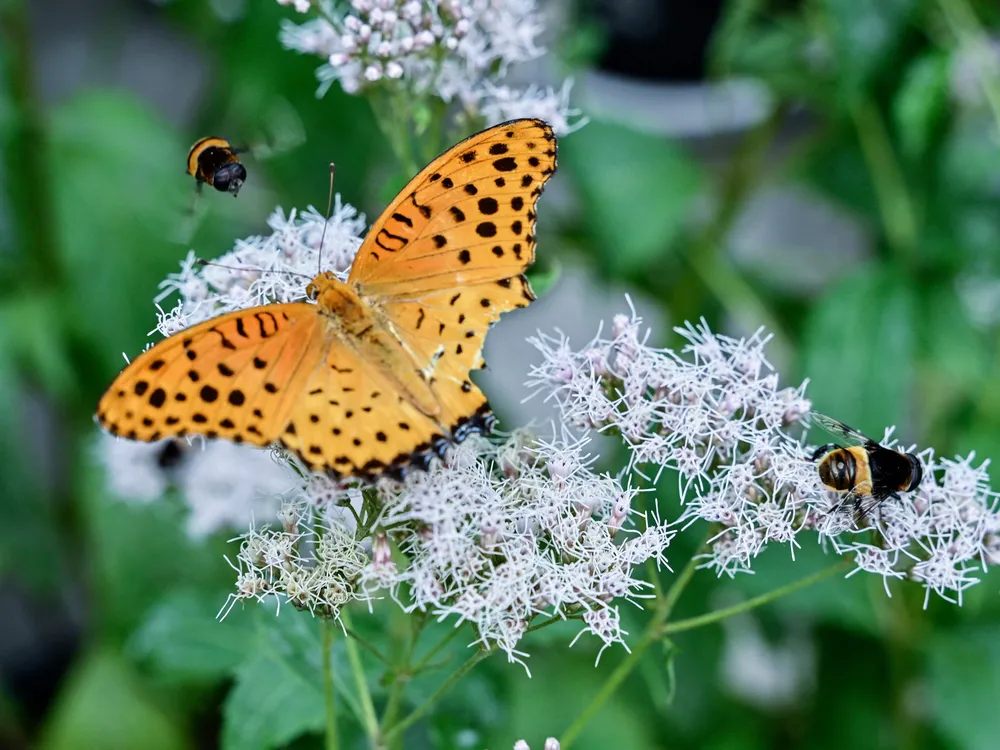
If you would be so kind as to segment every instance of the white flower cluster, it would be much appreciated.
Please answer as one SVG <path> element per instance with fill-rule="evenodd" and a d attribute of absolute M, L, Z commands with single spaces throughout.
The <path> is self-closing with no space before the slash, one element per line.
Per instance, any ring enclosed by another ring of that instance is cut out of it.
<path fill-rule="evenodd" d="M 899 500 L 889 500 L 858 518 L 853 505 L 821 485 L 812 455 L 815 449 L 789 431 L 798 423 L 807 421 L 811 404 L 805 397 L 805 385 L 782 389 L 763 352 L 768 339 L 759 331 L 748 338 L 736 339 L 712 333 L 705 322 L 676 329 L 689 343 L 680 352 L 650 347 L 640 334 L 641 322 L 634 314 L 615 317 L 610 338 L 597 337 L 579 351 L 571 348 L 565 336 L 539 336 L 532 341 L 543 354 L 544 363 L 534 368 L 528 384 L 557 402 L 566 424 L 619 434 L 631 452 L 632 466 L 642 477 L 651 466 L 657 479 L 664 468 L 677 472 L 684 509 L 677 523 L 686 527 L 700 518 L 718 527 L 703 565 L 729 575 L 750 571 L 753 559 L 766 544 L 774 542 L 798 548 L 800 531 L 815 529 L 841 554 L 850 554 L 857 568 L 893 578 L 908 577 L 947 599 L 978 581 L 975 572 L 996 561 L 1000 517 L 984 466 L 971 467 L 972 456 L 962 461 L 935 460 L 930 450 L 920 454 L 925 476 L 918 491 Z"/>
<path fill-rule="evenodd" d="M 158 330 L 166 336 L 215 316 L 257 305 L 305 300 L 305 287 L 320 270 L 332 271 L 345 280 L 362 241 L 366 227 L 365 217 L 349 204 L 342 203 L 338 193 L 329 222 L 312 207 L 300 214 L 294 208 L 286 216 L 279 206 L 266 221 L 273 232 L 266 236 L 254 236 L 237 240 L 233 250 L 205 266 L 199 264 L 194 253 L 189 253 L 179 273 L 168 276 L 155 300 L 157 304 L 176 293 L 180 300 L 170 312 L 160 312 Z M 323 246 L 320 259 L 321 238 Z"/>
<path fill-rule="evenodd" d="M 278 508 L 282 495 L 300 484 L 299 476 L 286 465 L 279 464 L 265 451 L 223 441 L 207 440 L 197 437 L 186 440 L 169 439 L 150 444 L 128 441 L 102 432 L 96 453 L 105 467 L 109 488 L 121 499 L 149 502 L 161 498 L 170 487 L 176 488 L 188 507 L 187 532 L 193 538 L 200 538 L 222 529 L 244 526 L 254 517 L 271 517 Z"/>
<path fill-rule="evenodd" d="M 535 0 L 353 0 L 336 6 L 322 2 L 312 4 L 319 16 L 302 24 L 285 22 L 279 39 L 286 48 L 327 59 L 318 71 L 321 95 L 336 80 L 347 93 L 357 93 L 385 83 L 416 97 L 434 95 L 446 102 L 458 102 L 468 114 L 484 116 L 491 124 L 521 116 L 545 117 L 561 135 L 582 124 L 571 122 L 580 114 L 568 106 L 568 84 L 562 90 L 530 88 L 519 92 L 498 84 L 510 66 L 538 58 L 546 51 L 537 41 L 545 26 Z M 297 10 L 309 10 L 309 3 L 296 3 Z"/>
<path fill-rule="evenodd" d="M 623 488 L 613 477 L 594 475 L 582 450 L 585 441 L 538 441 L 517 432 L 500 445 L 477 436 L 451 448 L 444 461 L 399 483 L 384 480 L 378 488 L 374 516 L 366 515 L 361 536 L 371 536 L 371 553 L 365 553 L 347 526 L 327 521 L 307 525 L 317 510 L 337 503 L 336 492 L 322 482 L 306 484 L 300 495 L 313 515 L 298 509 L 286 510 L 282 531 L 253 530 L 243 538 L 237 560 L 238 586 L 227 607 L 239 600 L 274 594 L 298 607 L 333 615 L 349 600 L 369 601 L 384 590 L 406 611 L 428 611 L 439 618 L 473 622 L 481 646 L 504 650 L 511 661 L 522 663 L 518 643 L 538 618 L 575 618 L 606 647 L 623 639 L 617 602 L 641 599 L 647 584 L 633 577 L 633 568 L 647 561 L 666 566 L 665 552 L 673 532 L 632 509 L 635 490 Z M 300 556 L 300 547 L 319 550 L 310 560 Z M 392 546 L 399 550 L 405 563 L 393 562 Z"/>
<path fill-rule="evenodd" d="M 632 509 L 635 490 L 623 488 L 613 477 L 594 475 L 582 450 L 587 441 L 533 441 L 516 432 L 506 443 L 496 447 L 484 439 L 471 440 L 453 449 L 448 464 L 411 478 L 398 498 L 387 497 L 383 526 L 391 531 L 410 563 L 397 580 L 405 585 L 405 608 L 428 610 L 442 618 L 451 616 L 474 623 L 483 646 L 497 645 L 514 661 L 519 653 L 516 645 L 536 616 L 582 618 L 584 630 L 600 637 L 604 647 L 623 640 L 616 601 L 639 598 L 647 584 L 632 577 L 633 568 L 649 559 L 665 565 L 664 552 L 673 533 Z M 641 518 L 641 531 L 634 528 Z"/>

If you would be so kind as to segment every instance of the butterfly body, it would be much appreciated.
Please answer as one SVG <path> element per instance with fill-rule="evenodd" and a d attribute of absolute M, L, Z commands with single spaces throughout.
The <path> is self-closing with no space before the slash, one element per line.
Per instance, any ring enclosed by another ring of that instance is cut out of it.
<path fill-rule="evenodd" d="M 482 348 L 487 329 L 506 311 L 527 305 L 534 297 L 523 271 L 534 259 L 535 202 L 556 166 L 555 139 L 548 125 L 538 120 L 517 120 L 480 132 L 441 155 L 413 179 L 373 225 L 357 255 L 346 283 L 328 272 L 318 274 L 306 288 L 306 301 L 271 304 L 224 314 L 173 335 L 140 355 L 116 378 L 98 404 L 97 420 L 113 434 L 144 441 L 194 434 L 263 446 L 278 442 L 299 456 L 308 468 L 340 477 L 404 476 L 411 466 L 426 467 L 431 457 L 474 432 L 490 432 L 494 419 L 484 395 L 470 378 L 470 371 L 483 367 Z"/>

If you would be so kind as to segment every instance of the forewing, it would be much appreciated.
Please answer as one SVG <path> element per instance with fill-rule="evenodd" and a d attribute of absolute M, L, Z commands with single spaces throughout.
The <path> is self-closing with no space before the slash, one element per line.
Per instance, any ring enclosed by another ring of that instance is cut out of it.
<path fill-rule="evenodd" d="M 535 245 L 535 205 L 544 185 L 556 169 L 556 141 L 550 127 L 542 121 L 525 119 L 508 122 L 480 132 L 442 154 L 414 177 L 373 225 L 354 261 L 349 280 L 358 284 L 361 295 L 373 299 L 415 299 L 426 293 L 516 277 L 533 261 Z"/>
<path fill-rule="evenodd" d="M 112 383 L 98 404 L 97 419 L 110 433 L 140 441 L 155 441 L 165 437 L 198 434 L 265 446 L 277 439 L 295 402 L 323 357 L 321 321 L 316 305 L 293 303 L 269 305 L 230 313 L 192 327 L 163 340 L 133 360 Z"/>

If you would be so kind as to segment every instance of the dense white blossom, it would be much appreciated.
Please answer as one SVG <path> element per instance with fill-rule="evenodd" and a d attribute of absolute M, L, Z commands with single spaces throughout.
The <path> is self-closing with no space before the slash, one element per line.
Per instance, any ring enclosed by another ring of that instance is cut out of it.
<path fill-rule="evenodd" d="M 271 518 L 280 504 L 281 496 L 299 485 L 300 477 L 289 466 L 275 461 L 269 452 L 220 440 L 206 440 L 200 437 L 179 440 L 169 439 L 150 444 L 126 440 L 103 433 L 99 438 L 97 455 L 105 467 L 109 489 L 121 499 L 146 502 L 162 498 L 169 488 L 176 488 L 189 510 L 186 522 L 188 535 L 196 539 L 221 530 L 243 526 L 256 517 Z"/>
<path fill-rule="evenodd" d="M 454 448 L 427 473 L 415 473 L 402 483 L 385 480 L 366 499 L 307 483 L 298 498 L 302 505 L 289 507 L 281 529 L 253 529 L 243 538 L 234 566 L 238 572 L 237 590 L 228 604 L 273 593 L 298 607 L 334 616 L 345 602 L 388 595 L 406 611 L 424 610 L 443 620 L 473 623 L 480 646 L 503 650 L 511 660 L 521 662 L 525 654 L 518 645 L 531 626 L 555 618 L 579 620 L 582 632 L 598 637 L 602 649 L 623 641 L 617 603 L 644 599 L 648 585 L 633 576 L 635 568 L 648 560 L 665 567 L 665 551 L 674 532 L 630 508 L 636 493 L 609 476 L 595 474 L 583 449 L 587 440 L 539 440 L 518 432 L 499 444 L 475 435 Z M 372 540 L 369 548 L 342 524 L 329 522 L 324 508 L 350 503 Z M 390 552 L 395 547 L 405 562 L 397 565 Z M 304 558 L 302 549 L 318 551 Z"/>
<path fill-rule="evenodd" d="M 685 528 L 698 520 L 709 521 L 716 530 L 701 564 L 722 574 L 752 571 L 753 558 L 769 543 L 788 545 L 792 554 L 802 544 L 803 532 L 814 530 L 835 552 L 850 556 L 857 570 L 875 573 L 888 579 L 911 579 L 947 600 L 960 601 L 963 590 L 979 581 L 987 565 L 996 562 L 1000 516 L 986 470 L 988 462 L 973 466 L 974 454 L 964 459 L 939 459 L 930 449 L 918 453 L 925 474 L 918 491 L 882 503 L 870 512 L 856 515 L 854 506 L 820 484 L 811 446 L 802 437 L 811 405 L 805 395 L 805 385 L 783 389 L 764 353 L 768 338 L 760 331 L 749 337 L 736 339 L 713 333 L 704 321 L 675 330 L 689 343 L 679 352 L 651 347 L 635 314 L 616 316 L 609 337 L 599 336 L 578 350 L 562 335 L 536 337 L 533 342 L 543 355 L 543 363 L 534 367 L 529 384 L 558 404 L 565 424 L 619 434 L 631 453 L 631 467 L 641 475 L 657 480 L 665 469 L 676 473 L 684 508 L 676 523 Z M 882 443 L 892 448 L 889 429 Z"/>
<path fill-rule="evenodd" d="M 518 91 L 500 84 L 512 67 L 538 58 L 546 52 L 538 40 L 544 29 L 544 19 L 535 0 L 354 0 L 336 6 L 327 2 L 312 3 L 317 16 L 300 24 L 286 20 L 279 38 L 286 48 L 323 58 L 326 62 L 317 70 L 321 94 L 336 80 L 347 93 L 359 93 L 380 87 L 405 92 L 408 101 L 431 95 L 460 106 L 466 114 L 484 117 L 489 125 L 518 116 L 544 117 L 562 135 L 580 125 L 579 112 L 569 107 L 569 82 L 558 90 L 533 86 Z"/>

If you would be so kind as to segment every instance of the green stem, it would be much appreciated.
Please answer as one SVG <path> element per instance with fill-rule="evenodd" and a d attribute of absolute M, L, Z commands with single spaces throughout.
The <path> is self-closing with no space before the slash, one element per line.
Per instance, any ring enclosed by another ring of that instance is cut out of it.
<path fill-rule="evenodd" d="M 328 618 L 321 618 L 322 644 L 322 663 L 325 706 L 325 722 L 326 726 L 325 739 L 325 750 L 339 750 L 339 738 L 337 728 L 337 715 L 335 689 L 333 678 L 332 659 L 333 635 L 334 621 Z"/>
<path fill-rule="evenodd" d="M 462 632 L 462 626 L 453 627 L 451 632 L 439 641 L 428 653 L 423 656 L 411 670 L 411 674 L 419 674 L 429 664 L 434 657 Z"/>
<path fill-rule="evenodd" d="M 345 621 L 345 630 L 350 639 L 354 641 L 363 648 L 370 653 L 386 667 L 390 666 L 388 659 L 372 644 L 366 639 L 361 636 L 355 631 L 351 627 L 347 626 Z M 342 615 L 342 620 L 344 619 Z"/>
<path fill-rule="evenodd" d="M 870 172 L 887 241 L 896 255 L 905 260 L 911 259 L 914 253 L 918 234 L 916 214 L 904 177 L 881 113 L 870 99 L 858 98 L 850 108 L 862 150 Z"/>
<path fill-rule="evenodd" d="M 347 638 L 346 643 L 346 649 L 361 706 L 361 717 L 363 726 L 372 745 L 376 742 L 379 731 L 378 721 L 366 677 L 355 642 L 357 638 Z M 345 611 L 341 611 L 341 618 L 346 628 L 350 626 L 349 614 Z"/>
<path fill-rule="evenodd" d="M 664 625 L 660 631 L 661 635 L 669 635 L 715 623 L 732 616 L 747 612 L 825 579 L 836 573 L 844 570 L 849 564 L 849 560 L 842 560 L 836 564 L 814 574 L 787 585 L 732 606 L 719 609 L 696 617 L 688 618 Z"/>
<path fill-rule="evenodd" d="M 51 289 L 59 285 L 62 275 L 57 243 L 51 190 L 52 178 L 45 162 L 48 147 L 41 107 L 35 94 L 31 42 L 25 4 L 16 0 L 6 0 L 0 4 L 0 52 L 4 58 L 2 66 L 7 78 L 6 85 L 11 101 L 12 123 L 5 153 L 6 169 L 12 183 L 16 175 L 16 189 L 9 191 L 17 235 L 15 246 L 19 248 L 28 274 L 38 286 Z"/>
<path fill-rule="evenodd" d="M 407 128 L 408 119 L 405 113 L 405 109 L 400 106 L 397 98 L 385 91 L 375 91 L 369 98 L 377 123 L 388 141 L 399 164 L 409 177 L 416 175 L 419 169 L 411 151 L 410 137 Z"/>
<path fill-rule="evenodd" d="M 696 568 L 697 553 L 695 554 L 669 590 L 665 599 L 644 631 L 638 643 L 634 645 L 630 654 L 617 667 L 592 701 L 559 738 L 563 750 L 569 747 L 597 712 L 635 668 L 647 649 L 667 635 L 714 623 L 734 615 L 748 611 L 813 584 L 845 568 L 848 561 L 841 561 L 827 569 L 735 606 L 725 608 L 700 616 L 666 624 L 673 607 L 690 580 Z"/>
<path fill-rule="evenodd" d="M 406 617 L 404 621 L 411 626 L 410 635 L 407 647 L 399 666 L 394 671 L 392 684 L 388 700 L 380 721 L 380 726 L 383 730 L 394 725 L 402 704 L 403 692 L 412 675 L 412 669 L 411 664 L 416 645 L 425 622 L 422 615 L 414 625 L 414 617 Z M 389 747 L 390 736 L 383 734 L 383 746 Z M 402 747 L 401 740 L 393 742 L 394 746 Z"/>
<path fill-rule="evenodd" d="M 697 552 L 691 558 L 668 590 L 666 595 L 658 604 L 653 617 L 643 633 L 638 643 L 633 645 L 631 652 L 614 670 L 599 692 L 566 730 L 560 736 L 560 746 L 564 750 L 569 747 L 597 712 L 618 688 L 638 664 L 641 657 L 649 647 L 661 637 L 663 624 L 668 618 L 681 595 L 693 576 L 697 567 Z"/>
<path fill-rule="evenodd" d="M 491 654 L 491 650 L 479 650 L 460 667 L 425 701 L 404 718 L 390 727 L 383 735 L 384 742 L 396 738 L 407 728 L 424 716 L 450 689 L 481 661 Z"/>

